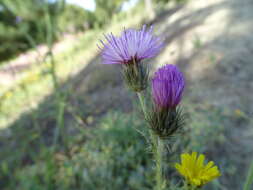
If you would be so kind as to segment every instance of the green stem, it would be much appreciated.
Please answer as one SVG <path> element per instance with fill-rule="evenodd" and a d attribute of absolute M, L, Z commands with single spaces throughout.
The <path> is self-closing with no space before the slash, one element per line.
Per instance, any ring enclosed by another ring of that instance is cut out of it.
<path fill-rule="evenodd" d="M 163 143 L 159 138 L 159 136 L 155 135 L 155 139 L 154 140 L 156 144 L 155 144 L 154 148 L 155 153 L 156 169 L 156 188 L 154 189 L 158 190 L 162 190 L 163 188 L 163 180 L 162 163 L 162 157 Z"/>
<path fill-rule="evenodd" d="M 156 164 L 156 185 L 155 190 L 162 190 L 164 185 L 163 181 L 162 168 L 162 159 L 163 143 L 156 134 L 153 133 L 153 131 L 149 130 L 151 140 L 153 148 L 154 157 Z M 147 119 L 147 110 L 144 97 L 142 93 L 141 92 L 137 92 L 138 97 L 140 102 L 145 119 Z"/>
<path fill-rule="evenodd" d="M 50 59 L 51 69 L 50 73 L 52 78 L 54 89 L 57 93 L 57 91 L 59 86 L 58 84 L 58 80 L 56 72 L 56 66 L 53 53 L 52 48 L 53 47 L 49 47 L 50 49 L 49 48 L 49 53 Z"/>
<path fill-rule="evenodd" d="M 144 97 L 141 92 L 137 92 L 137 93 L 141 106 L 145 119 L 147 118 L 147 111 L 145 102 Z"/>
<path fill-rule="evenodd" d="M 57 125 L 55 129 L 54 141 L 53 142 L 54 146 L 54 150 L 60 137 L 63 137 L 63 133 L 62 129 L 63 130 L 64 123 L 64 119 L 63 115 L 64 117 L 65 104 L 64 100 L 59 100 L 61 99 L 57 100 L 58 113 L 57 118 Z M 63 140 L 64 142 L 64 139 Z"/>
<path fill-rule="evenodd" d="M 64 117 L 65 103 L 65 99 L 62 94 L 59 90 L 59 83 L 56 70 L 56 64 L 54 59 L 53 48 L 53 44 L 55 36 L 56 27 L 56 23 L 57 21 L 55 16 L 55 18 L 50 15 L 49 6 L 46 6 L 45 9 L 46 13 L 45 17 L 46 29 L 47 27 L 46 33 L 46 37 L 48 49 L 48 55 L 50 59 L 51 68 L 50 73 L 55 91 L 56 99 L 57 119 L 53 142 L 53 149 L 55 150 L 57 144 L 61 136 L 63 139 L 63 143 L 64 141 L 63 129 L 64 125 Z"/>

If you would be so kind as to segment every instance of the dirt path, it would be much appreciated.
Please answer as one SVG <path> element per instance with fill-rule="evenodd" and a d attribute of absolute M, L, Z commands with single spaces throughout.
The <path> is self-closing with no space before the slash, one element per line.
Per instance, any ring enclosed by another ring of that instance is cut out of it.
<path fill-rule="evenodd" d="M 21 78 L 23 73 L 27 71 L 33 67 L 34 65 L 39 64 L 45 61 L 45 55 L 47 54 L 48 50 L 47 46 L 45 45 L 39 45 L 36 50 L 31 50 L 21 54 L 17 58 L 12 60 L 5 64 L 0 66 L 0 85 L 6 86 L 10 86 L 14 84 L 17 80 Z M 62 53 L 68 49 L 71 43 L 72 43 L 77 39 L 79 35 L 65 35 L 62 40 L 54 44 L 53 51 L 56 54 Z"/>

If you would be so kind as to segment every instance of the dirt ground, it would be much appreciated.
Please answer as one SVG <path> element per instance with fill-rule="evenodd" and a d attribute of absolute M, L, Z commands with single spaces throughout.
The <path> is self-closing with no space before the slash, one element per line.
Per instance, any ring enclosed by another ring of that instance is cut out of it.
<path fill-rule="evenodd" d="M 9 86 L 9 87 L 14 86 L 16 81 L 22 78 L 23 73 L 28 70 L 33 69 L 32 66 L 42 63 L 45 61 L 45 55 L 47 54 L 48 50 L 47 46 L 45 45 L 39 45 L 36 50 L 33 49 L 21 54 L 15 59 L 12 60 L 6 63 L 7 64 L 0 65 L 0 85 Z M 54 54 L 59 54 L 67 50 L 71 43 L 74 43 L 77 38 L 78 38 L 78 34 L 76 35 L 66 35 L 62 38 L 65 39 L 54 44 L 53 51 Z"/>

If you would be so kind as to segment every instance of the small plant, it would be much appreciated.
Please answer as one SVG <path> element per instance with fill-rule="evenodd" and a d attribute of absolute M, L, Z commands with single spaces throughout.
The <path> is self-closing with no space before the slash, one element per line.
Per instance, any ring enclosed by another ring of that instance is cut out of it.
<path fill-rule="evenodd" d="M 146 104 L 145 92 L 149 84 L 149 71 L 147 65 L 143 63 L 143 60 L 157 56 L 164 46 L 163 42 L 159 37 L 152 34 L 153 28 L 148 29 L 144 25 L 141 30 L 128 29 L 123 31 L 120 37 L 114 36 L 113 34 L 105 35 L 107 43 L 101 42 L 103 47 L 99 47 L 102 53 L 103 64 L 118 64 L 122 65 L 124 78 L 125 82 L 129 89 L 136 93 L 139 99 L 148 128 L 149 134 L 149 140 L 151 144 L 153 156 L 156 164 L 155 175 L 156 184 L 154 190 L 160 190 L 167 189 L 168 186 L 172 187 L 165 178 L 163 166 L 163 157 L 165 150 L 165 141 L 176 135 L 185 125 L 185 114 L 179 106 L 181 101 L 185 85 L 185 80 L 183 74 L 176 65 L 167 64 L 156 71 L 151 81 L 152 96 L 152 100 L 148 102 L 154 102 L 151 106 Z M 183 187 L 190 190 L 197 188 L 201 188 L 204 184 L 221 175 L 217 167 L 213 167 L 213 162 L 209 162 L 206 167 L 203 164 L 205 156 L 201 154 L 197 159 L 197 154 L 195 151 L 192 155 L 186 154 L 182 154 L 182 165 L 176 164 L 177 170 L 185 177 L 186 181 L 189 185 Z"/>
<path fill-rule="evenodd" d="M 194 48 L 199 49 L 202 47 L 202 42 L 199 36 L 196 35 L 194 41 L 193 42 Z"/>

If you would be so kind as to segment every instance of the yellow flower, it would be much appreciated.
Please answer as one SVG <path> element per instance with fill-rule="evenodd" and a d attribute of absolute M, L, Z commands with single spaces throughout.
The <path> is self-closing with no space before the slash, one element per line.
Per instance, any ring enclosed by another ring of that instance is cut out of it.
<path fill-rule="evenodd" d="M 14 94 L 10 91 L 8 91 L 3 95 L 4 99 L 8 99 Z"/>
<path fill-rule="evenodd" d="M 217 166 L 214 165 L 214 162 L 210 161 L 205 165 L 204 163 L 205 157 L 202 153 L 198 156 L 196 152 L 191 153 L 193 154 L 189 154 L 187 153 L 181 154 L 181 164 L 175 163 L 175 167 L 182 176 L 186 179 L 189 184 L 196 186 L 202 186 L 221 175 L 219 170 Z"/>

